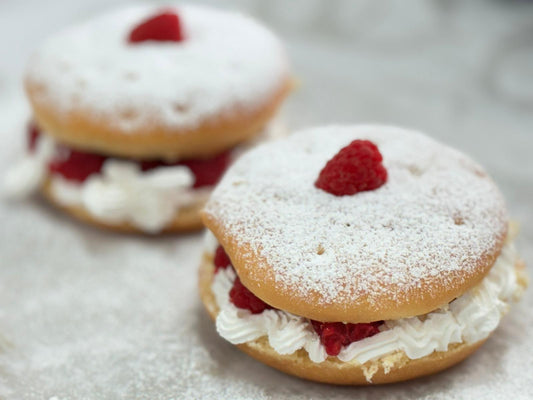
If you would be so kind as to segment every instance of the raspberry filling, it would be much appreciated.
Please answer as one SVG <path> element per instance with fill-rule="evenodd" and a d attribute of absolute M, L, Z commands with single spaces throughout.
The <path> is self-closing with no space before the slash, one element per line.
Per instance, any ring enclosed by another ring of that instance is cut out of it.
<path fill-rule="evenodd" d="M 323 322 L 310 320 L 313 328 L 319 337 L 321 342 L 324 346 L 327 354 L 331 356 L 337 356 L 343 348 L 351 343 L 370 337 L 380 332 L 379 327 L 383 324 L 383 320 L 369 323 L 357 323 L 357 324 L 337 322 Z M 236 307 L 249 310 L 254 314 L 258 314 L 267 309 L 274 309 L 256 296 L 245 287 L 237 276 L 229 293 L 230 300 Z M 228 256 L 223 247 L 219 245 L 216 250 L 214 259 L 215 269 L 215 274 L 221 269 L 232 268 L 231 261 Z"/>
<path fill-rule="evenodd" d="M 341 149 L 326 165 L 321 171 L 318 178 L 315 183 L 316 187 L 337 196 L 351 195 L 363 191 L 375 190 L 384 184 L 387 180 L 387 171 L 382 163 L 383 158 L 376 145 L 370 141 L 366 140 L 354 140 L 347 146 Z"/>
<path fill-rule="evenodd" d="M 351 343 L 370 337 L 380 332 L 379 327 L 384 321 L 380 321 L 368 323 L 357 323 L 357 324 L 337 322 L 323 322 L 312 320 L 310 321 L 316 333 L 319 335 L 321 342 L 324 346 L 328 355 L 333 356 L 337 356 L 343 347 L 347 346 Z"/>
<path fill-rule="evenodd" d="M 231 261 L 228 256 L 224 249 L 221 245 L 219 245 L 216 250 L 214 260 L 215 269 L 215 273 L 217 273 L 219 269 L 225 269 L 229 266 L 231 266 Z"/>
<path fill-rule="evenodd" d="M 28 150 L 32 153 L 36 150 L 37 142 L 37 140 L 40 135 L 39 129 L 37 127 L 34 123 L 29 123 L 27 130 Z"/>
<path fill-rule="evenodd" d="M 250 311 L 254 314 L 258 314 L 262 312 L 267 309 L 272 309 L 272 307 L 267 304 L 260 299 L 256 296 L 243 285 L 238 277 L 237 277 L 234 282 L 233 286 L 229 294 L 231 302 L 237 307 L 242 309 L 246 309 Z"/>
<path fill-rule="evenodd" d="M 99 173 L 106 159 L 105 156 L 77 151 L 60 145 L 57 155 L 48 165 L 49 171 L 63 176 L 65 179 L 77 182 L 83 182 L 90 176 L 94 174 Z"/>
<path fill-rule="evenodd" d="M 164 11 L 145 20 L 135 27 L 130 34 L 128 40 L 131 44 L 147 41 L 168 41 L 179 42 L 183 40 L 184 36 L 182 31 L 181 22 L 177 14 L 171 11 Z"/>
<path fill-rule="evenodd" d="M 219 154 L 212 158 L 203 160 L 199 159 L 184 160 L 172 163 L 160 161 L 141 161 L 140 163 L 142 171 L 147 171 L 154 168 L 168 166 L 185 166 L 190 169 L 195 177 L 195 182 L 192 188 L 196 188 L 213 185 L 217 183 L 231 162 L 231 152 L 229 150 Z"/>
<path fill-rule="evenodd" d="M 58 145 L 57 155 L 50 162 L 48 166 L 50 172 L 58 174 L 66 179 L 80 183 L 85 181 L 91 175 L 100 173 L 104 162 L 111 157 L 101 155 L 72 149 L 62 145 Z M 196 179 L 193 188 L 198 188 L 206 186 L 211 186 L 217 183 L 231 162 L 231 151 L 228 150 L 210 159 L 199 159 L 183 160 L 175 162 L 156 161 L 152 160 L 148 161 L 128 160 L 139 164 L 142 171 L 147 171 L 158 167 L 173 166 L 184 166 L 190 169 Z M 38 128 L 35 124 L 30 124 L 28 131 L 28 148 L 30 152 L 34 152 L 40 132 Z"/>
<path fill-rule="evenodd" d="M 251 292 L 243 285 L 238 277 L 234 281 L 233 286 L 229 294 L 230 300 L 236 307 L 249 310 L 254 314 L 258 314 L 267 309 L 271 309 L 272 307 L 265 303 Z M 220 269 L 233 268 L 229 257 L 222 246 L 220 245 L 216 248 L 214 260 L 215 270 L 215 275 Z"/>

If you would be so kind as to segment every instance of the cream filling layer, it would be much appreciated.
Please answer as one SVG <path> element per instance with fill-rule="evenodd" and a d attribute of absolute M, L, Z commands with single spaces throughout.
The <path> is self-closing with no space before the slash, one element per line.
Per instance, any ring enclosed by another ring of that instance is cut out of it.
<path fill-rule="evenodd" d="M 88 179 L 81 183 L 74 183 L 65 179 L 58 175 L 51 175 L 51 191 L 54 197 L 63 206 L 81 206 L 97 219 L 112 224 L 127 222 L 147 232 L 158 232 L 174 219 L 181 209 L 191 205 L 198 201 L 206 200 L 212 188 L 191 189 L 194 182 L 194 176 L 188 168 L 183 166 L 160 167 L 144 172 L 135 163 L 110 159 L 104 163 L 100 174 L 91 175 Z"/>
<path fill-rule="evenodd" d="M 8 197 L 21 198 L 29 195 L 40 187 L 46 178 L 50 179 L 52 194 L 58 203 L 64 206 L 81 206 L 95 218 L 106 223 L 114 224 L 128 222 L 145 232 L 158 232 L 174 219 L 180 210 L 197 202 L 207 200 L 212 188 L 208 187 L 197 189 L 192 188 L 195 177 L 186 166 L 177 166 L 159 167 L 149 171 L 142 171 L 136 163 L 114 159 L 106 160 L 100 173 L 91 176 L 83 182 L 79 183 L 67 180 L 59 175 L 48 173 L 47 165 L 58 154 L 57 145 L 50 136 L 44 133 L 39 136 L 34 153 L 28 153 L 24 159 L 8 172 L 4 184 Z"/>
<path fill-rule="evenodd" d="M 437 351 L 446 351 L 452 343 L 475 343 L 488 337 L 497 327 L 502 317 L 509 308 L 509 302 L 519 300 L 524 288 L 518 282 L 515 267 L 518 257 L 515 247 L 511 242 L 504 246 L 500 255 L 486 277 L 476 286 L 446 306 L 422 316 L 385 321 L 380 333 L 344 347 L 337 357 L 342 361 L 364 363 L 401 350 L 411 359 L 418 359 Z M 215 274 L 211 288 L 220 311 L 216 319 L 216 328 L 221 336 L 233 344 L 247 343 L 267 335 L 270 346 L 280 354 L 290 354 L 300 349 L 306 350 L 311 360 L 316 363 L 324 362 L 328 356 L 308 319 L 280 310 L 266 310 L 260 314 L 253 314 L 247 310 L 237 308 L 229 300 L 229 292 L 236 277 L 234 269 L 221 269 Z M 207 238 L 210 243 L 208 248 L 212 248 L 212 239 Z"/>

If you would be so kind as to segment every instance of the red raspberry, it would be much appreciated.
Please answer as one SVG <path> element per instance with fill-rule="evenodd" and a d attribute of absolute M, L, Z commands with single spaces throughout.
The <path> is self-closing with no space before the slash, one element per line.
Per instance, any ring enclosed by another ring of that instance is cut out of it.
<path fill-rule="evenodd" d="M 229 266 L 231 266 L 231 261 L 224 249 L 221 245 L 219 245 L 216 250 L 214 260 L 215 269 L 215 273 L 217 273 L 219 269 L 225 269 Z"/>
<path fill-rule="evenodd" d="M 346 324 L 346 335 L 348 342 L 346 345 L 375 335 L 380 332 L 379 329 L 383 322 L 379 321 L 377 322 L 368 323 L 350 324 Z"/>
<path fill-rule="evenodd" d="M 321 343 L 325 346 L 327 354 L 331 356 L 335 356 L 339 354 L 342 348 L 345 341 L 345 329 L 344 324 L 340 322 L 336 323 L 324 323 L 311 320 L 313 327 L 319 336 Z"/>
<path fill-rule="evenodd" d="M 170 41 L 179 42 L 184 39 L 179 18 L 176 14 L 170 11 L 165 11 L 142 22 L 131 31 L 128 41 L 131 43 L 137 43 L 150 40 L 157 41 Z"/>
<path fill-rule="evenodd" d="M 28 149 L 31 153 L 35 151 L 37 143 L 37 139 L 38 139 L 40 135 L 40 131 L 37 126 L 34 122 L 30 122 L 27 129 Z"/>
<path fill-rule="evenodd" d="M 80 182 L 84 181 L 91 175 L 95 173 L 99 173 L 103 164 L 108 157 L 97 154 L 78 151 L 62 146 L 60 149 L 61 156 L 53 160 L 49 165 L 50 172 L 61 174 L 64 178 Z M 217 183 L 231 162 L 230 151 L 218 155 L 212 159 L 202 160 L 187 160 L 171 163 L 156 160 L 146 161 L 138 161 L 143 171 L 147 171 L 159 167 L 166 166 L 183 165 L 189 167 L 195 177 L 193 188 L 213 185 Z M 32 152 L 36 145 L 36 140 L 40 133 L 38 129 L 33 125 L 31 125 L 28 132 L 28 147 Z"/>
<path fill-rule="evenodd" d="M 341 322 L 322 322 L 311 320 L 312 325 L 316 333 L 319 335 L 321 342 L 325 347 L 327 354 L 331 356 L 337 356 L 343 347 L 355 342 L 374 335 L 380 332 L 379 327 L 382 323 L 382 321 L 368 323 L 350 324 L 352 323 L 345 324 Z"/>
<path fill-rule="evenodd" d="M 231 302 L 237 307 L 243 309 L 247 309 L 254 314 L 258 314 L 262 312 L 267 309 L 271 309 L 272 307 L 265 303 L 251 292 L 243 285 L 238 277 L 237 277 L 234 282 L 233 286 L 229 294 Z"/>
<path fill-rule="evenodd" d="M 184 160 L 179 164 L 186 166 L 191 170 L 195 177 L 195 182 L 193 187 L 196 188 L 206 186 L 212 186 L 218 182 L 231 162 L 231 153 L 229 150 L 210 159 Z"/>
<path fill-rule="evenodd" d="M 320 173 L 318 178 L 315 183 L 316 187 L 337 196 L 352 195 L 358 192 L 377 189 L 385 183 L 387 179 L 387 172 L 382 163 L 383 158 L 376 145 L 368 140 L 354 140 L 347 146 L 343 148 L 330 160 L 327 163 Z"/>
<path fill-rule="evenodd" d="M 53 173 L 61 174 L 65 179 L 81 182 L 85 181 L 90 175 L 99 173 L 107 157 L 101 155 L 81 152 L 64 147 L 60 149 L 61 156 L 51 161 L 49 165 L 49 170 Z"/>
<path fill-rule="evenodd" d="M 231 153 L 229 150 L 210 159 L 200 159 L 184 160 L 172 163 L 169 163 L 161 161 L 141 161 L 141 169 L 144 171 L 163 166 L 169 166 L 182 165 L 188 167 L 195 177 L 195 182 L 193 186 L 195 188 L 206 186 L 211 186 L 217 183 L 231 162 Z"/>

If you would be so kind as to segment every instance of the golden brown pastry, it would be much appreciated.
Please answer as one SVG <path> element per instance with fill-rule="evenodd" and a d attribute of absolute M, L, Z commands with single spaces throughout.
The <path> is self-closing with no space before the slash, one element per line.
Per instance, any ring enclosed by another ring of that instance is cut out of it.
<path fill-rule="evenodd" d="M 494 183 L 481 167 L 464 155 L 417 132 L 386 126 L 360 125 L 317 128 L 293 134 L 287 139 L 263 145 L 246 154 L 231 167 L 210 198 L 203 213 L 203 220 L 210 232 L 200 274 L 201 297 L 221 336 L 255 358 L 275 368 L 306 379 L 337 384 L 360 384 L 396 382 L 440 371 L 462 360 L 478 348 L 496 328 L 510 303 L 518 299 L 526 286 L 524 266 L 513 245 L 503 198 Z"/>

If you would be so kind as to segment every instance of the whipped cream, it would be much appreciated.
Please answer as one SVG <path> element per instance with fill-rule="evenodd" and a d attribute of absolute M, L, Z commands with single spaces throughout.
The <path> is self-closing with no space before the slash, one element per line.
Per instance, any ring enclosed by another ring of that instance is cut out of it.
<path fill-rule="evenodd" d="M 149 171 L 142 171 L 136 163 L 111 158 L 106 160 L 99 174 L 94 174 L 81 183 L 70 181 L 56 174 L 49 174 L 47 165 L 58 153 L 56 142 L 44 132 L 37 138 L 35 151 L 27 154 L 24 159 L 8 171 L 4 183 L 5 192 L 9 198 L 19 199 L 29 195 L 40 187 L 46 178 L 50 178 L 51 192 L 57 202 L 64 206 L 81 206 L 97 219 L 107 223 L 129 222 L 145 232 L 157 232 L 164 228 L 176 215 L 179 210 L 200 201 L 206 201 L 213 187 L 193 189 L 194 175 L 186 166 L 171 166 L 159 167 Z"/>
<path fill-rule="evenodd" d="M 107 159 L 104 164 L 100 173 L 91 175 L 88 179 L 81 183 L 75 183 L 65 179 L 58 175 L 51 175 L 51 190 L 54 197 L 63 206 L 81 206 L 97 219 L 110 223 L 130 222 L 135 226 L 147 232 L 157 232 L 164 228 L 176 215 L 181 208 L 189 206 L 202 199 L 206 199 L 211 188 L 193 190 L 194 176 L 186 166 L 166 166 L 143 172 L 136 163 L 112 159 Z"/>
<path fill-rule="evenodd" d="M 26 154 L 22 160 L 8 170 L 4 178 L 4 195 L 11 199 L 21 199 L 27 197 L 39 187 L 44 179 L 48 171 L 47 166 L 50 161 L 56 153 L 56 145 L 53 139 L 46 135 L 41 135 L 36 141 L 35 146 L 35 150 Z"/>
<path fill-rule="evenodd" d="M 373 336 L 353 343 L 343 348 L 337 357 L 342 361 L 364 363 L 401 350 L 411 359 L 418 359 L 437 351 L 446 351 L 452 343 L 475 343 L 488 337 L 497 327 L 502 317 L 509 307 L 509 302 L 519 300 L 524 288 L 518 282 L 515 267 L 518 257 L 515 247 L 511 242 L 504 246 L 500 255 L 486 277 L 476 286 L 446 306 L 422 316 L 385 321 L 380 333 Z M 220 335 L 233 344 L 246 343 L 267 335 L 270 346 L 280 354 L 290 354 L 299 349 L 306 349 L 312 362 L 319 363 L 325 361 L 328 356 L 316 333 L 308 319 L 280 310 L 266 310 L 260 314 L 253 314 L 247 310 L 237 308 L 229 300 L 229 292 L 236 277 L 233 268 L 219 269 L 212 282 L 212 290 L 220 311 L 216 320 L 216 327 Z M 211 249 L 212 241 L 208 235 L 206 241 Z"/>

